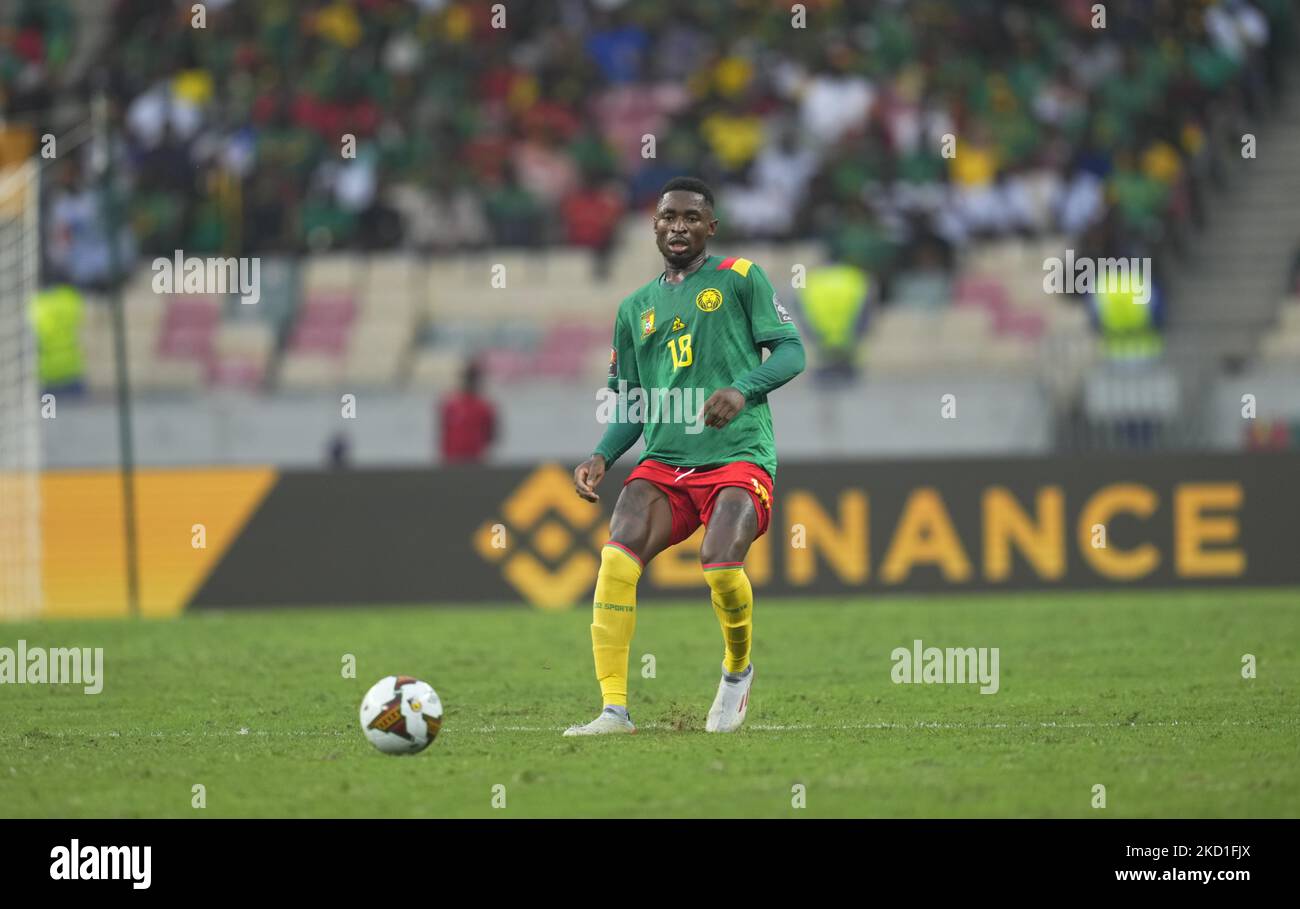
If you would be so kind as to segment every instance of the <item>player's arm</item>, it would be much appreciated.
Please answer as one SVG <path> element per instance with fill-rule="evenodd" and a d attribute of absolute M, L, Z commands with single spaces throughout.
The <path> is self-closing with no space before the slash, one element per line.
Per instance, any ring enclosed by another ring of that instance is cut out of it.
<path fill-rule="evenodd" d="M 769 355 L 764 362 L 735 380 L 731 387 L 715 391 L 706 402 L 701 412 L 706 426 L 724 427 L 750 402 L 761 401 L 772 391 L 787 383 L 805 369 L 806 359 L 804 348 L 793 319 L 781 303 L 765 274 L 756 264 L 750 268 L 748 307 L 751 329 L 756 344 L 769 350 Z"/>
<path fill-rule="evenodd" d="M 600 501 L 594 489 L 601 481 L 608 467 L 632 447 L 642 435 L 643 427 L 638 421 L 619 421 L 618 416 L 627 412 L 623 407 L 616 407 L 614 418 L 607 425 L 603 436 L 590 457 L 576 468 L 574 474 L 575 488 L 579 496 L 591 502 Z M 624 389 L 629 391 L 639 385 L 634 353 L 634 348 L 620 312 L 616 319 L 607 387 L 620 395 Z"/>
<path fill-rule="evenodd" d="M 734 387 L 749 400 L 764 396 L 787 383 L 805 370 L 806 364 L 805 349 L 798 335 L 762 342 L 762 346 L 768 348 L 770 354 L 763 363 L 735 381 Z"/>

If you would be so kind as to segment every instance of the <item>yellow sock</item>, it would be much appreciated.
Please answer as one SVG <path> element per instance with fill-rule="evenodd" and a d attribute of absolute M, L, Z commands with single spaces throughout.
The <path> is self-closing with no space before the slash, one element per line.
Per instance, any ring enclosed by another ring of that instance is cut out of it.
<path fill-rule="evenodd" d="M 640 562 L 627 550 L 614 543 L 607 543 L 602 549 L 601 564 L 596 583 L 591 631 L 596 674 L 605 705 L 627 706 L 628 657 L 636 619 L 636 588 L 642 569 Z"/>
<path fill-rule="evenodd" d="M 712 604 L 721 626 L 725 645 L 724 663 L 728 673 L 742 673 L 749 665 L 752 633 L 752 619 L 753 597 L 752 587 L 740 563 L 721 563 L 704 566 L 705 577 L 712 591 Z"/>

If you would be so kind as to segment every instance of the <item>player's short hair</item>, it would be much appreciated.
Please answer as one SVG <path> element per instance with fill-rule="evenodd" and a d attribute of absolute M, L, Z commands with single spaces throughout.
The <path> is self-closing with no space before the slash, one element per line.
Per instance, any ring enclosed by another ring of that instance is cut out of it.
<path fill-rule="evenodd" d="M 664 185 L 661 191 L 660 196 L 672 191 L 686 191 L 696 193 L 702 196 L 710 209 L 714 208 L 714 196 L 708 185 L 700 178 L 682 176 L 673 178 Z"/>

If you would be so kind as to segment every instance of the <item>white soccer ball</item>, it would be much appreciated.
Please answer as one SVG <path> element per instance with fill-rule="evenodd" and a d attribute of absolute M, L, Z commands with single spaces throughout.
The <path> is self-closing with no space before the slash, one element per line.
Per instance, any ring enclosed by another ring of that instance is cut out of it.
<path fill-rule="evenodd" d="M 413 754 L 424 750 L 436 738 L 442 722 L 443 711 L 440 699 L 431 686 L 410 676 L 388 676 L 376 683 L 366 694 L 360 707 L 360 723 L 365 736 L 379 751 L 389 754 Z"/>

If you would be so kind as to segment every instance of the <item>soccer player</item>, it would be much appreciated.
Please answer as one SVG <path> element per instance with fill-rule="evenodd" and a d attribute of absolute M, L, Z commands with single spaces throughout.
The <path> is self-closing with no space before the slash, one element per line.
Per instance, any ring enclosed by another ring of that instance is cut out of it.
<path fill-rule="evenodd" d="M 598 503 L 597 488 L 609 467 L 644 434 L 646 450 L 618 496 L 596 583 L 591 631 L 596 673 L 605 706 L 593 722 L 567 729 L 565 736 L 635 732 L 627 702 L 628 656 L 636 619 L 636 588 L 645 566 L 661 551 L 689 537 L 702 523 L 706 528 L 699 556 L 725 644 L 721 681 L 705 724 L 708 732 L 735 732 L 745 718 L 754 669 L 750 661 L 753 595 L 742 565 L 751 543 L 770 526 L 776 459 L 768 394 L 803 371 L 805 352 L 793 321 L 760 267 L 745 258 L 709 255 L 705 246 L 717 229 L 712 191 L 699 179 L 678 177 L 665 184 L 652 219 L 656 242 L 666 266 L 662 274 L 624 299 L 616 313 L 608 386 L 645 401 L 688 402 L 699 413 L 665 414 L 646 405 L 644 419 L 635 419 L 636 405 L 628 406 L 625 419 L 611 421 L 593 455 L 573 471 L 577 495 Z"/>

